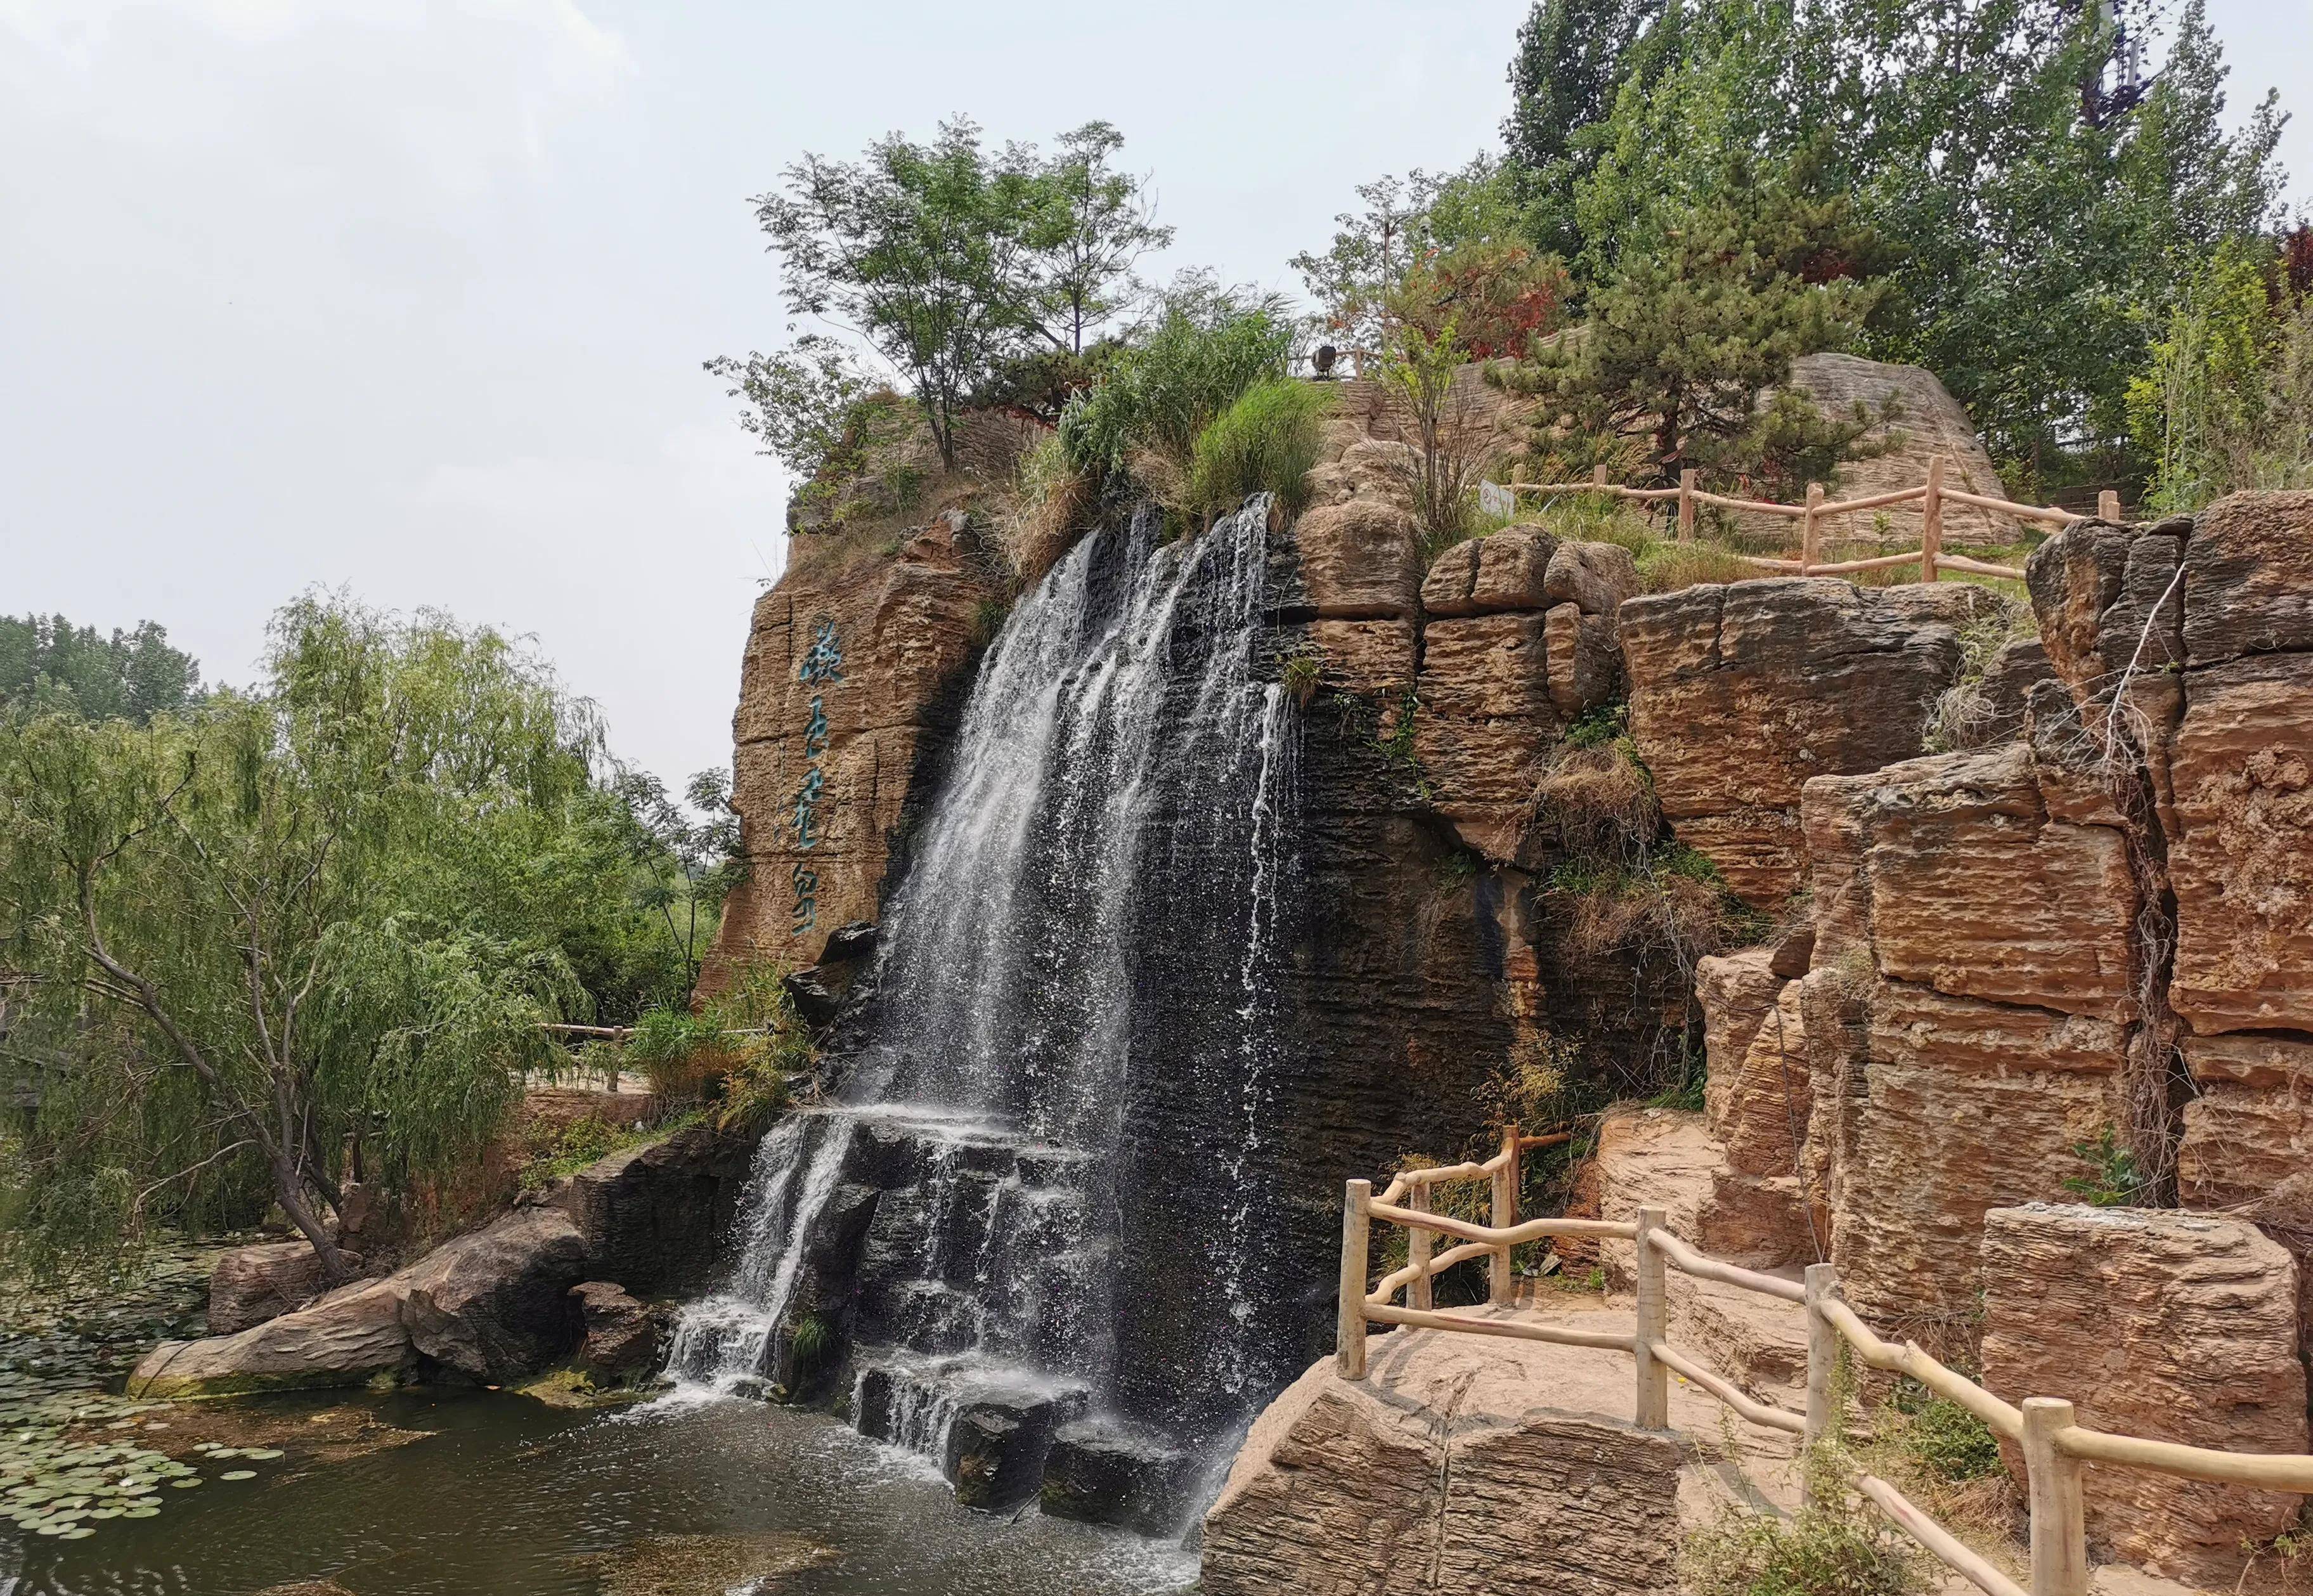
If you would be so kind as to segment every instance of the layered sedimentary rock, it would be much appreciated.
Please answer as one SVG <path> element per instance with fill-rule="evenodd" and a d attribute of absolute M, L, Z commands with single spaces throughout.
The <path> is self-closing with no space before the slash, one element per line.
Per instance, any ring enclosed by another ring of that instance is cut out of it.
<path fill-rule="evenodd" d="M 1987 1385 L 2013 1399 L 2039 1395 L 2073 1401 L 2080 1424 L 2110 1433 L 2245 1452 L 2302 1453 L 2308 1447 L 2306 1375 L 2299 1356 L 2296 1267 L 2283 1249 L 2243 1222 L 2170 1212 L 2036 1204 L 1989 1213 L 1983 1240 L 1983 1375 Z M 2163 1575 L 2225 1589 L 2234 1584 L 2254 1548 L 2298 1521 L 2298 1497 L 2091 1463 L 2083 1472 L 2092 1548 Z M 2021 1453 L 2009 1447 L 2010 1469 L 2021 1477 Z"/>
<path fill-rule="evenodd" d="M 1571 1592 L 1585 1596 L 1675 1591 L 1682 1442 L 1669 1433 L 1643 1432 L 1609 1415 L 1630 1406 L 1630 1368 L 1615 1354 L 1468 1336 L 1404 1331 L 1376 1341 L 1369 1379 L 1344 1380 L 1328 1359 L 1311 1368 L 1256 1420 L 1204 1525 L 1201 1589 L 1210 1596 L 1341 1596 L 1384 1590 L 1411 1593 Z"/>
<path fill-rule="evenodd" d="M 2198 518 L 2184 556 L 2185 710 L 2169 766 L 2176 811 L 2168 869 L 2177 900 L 2177 942 L 2171 1003 L 2197 1033 L 2276 1029 L 2313 1032 L 2313 492 L 2229 498 Z"/>
<path fill-rule="evenodd" d="M 996 600 L 992 569 L 972 526 L 959 513 L 925 526 L 889 562 L 827 553 L 792 570 L 758 601 L 744 656 L 739 707 L 734 718 L 734 805 L 742 818 L 749 874 L 727 903 L 710 969 L 710 981 L 757 957 L 795 966 L 816 964 L 832 930 L 849 922 L 875 920 L 904 817 L 924 791 L 919 780 L 937 766 L 960 710 L 966 669 L 984 635 L 981 607 Z"/>
<path fill-rule="evenodd" d="M 1989 613 L 1997 601 L 1982 588 L 1958 584 L 1871 590 L 1833 578 L 1782 578 L 1705 586 L 1629 600 L 1619 612 L 1621 639 L 1631 683 L 1631 727 L 1675 834 L 1711 860 L 1737 895 L 1757 906 L 1778 905 L 1802 884 L 1806 863 L 1798 813 L 1800 789 L 1811 777 L 1865 772 L 1916 754 L 1937 698 L 1954 682 L 1962 662 L 1957 628 Z"/>
<path fill-rule="evenodd" d="M 1869 775 L 1816 779 L 1804 789 L 1805 832 L 1816 850 L 1816 966 L 1846 983 L 1859 1005 L 1860 1025 L 1826 1014 L 1827 1107 L 1816 1127 L 1836 1150 L 1838 1191 L 1827 1194 L 1842 1271 L 1860 1308 L 1920 1326 L 1944 1345 L 1965 1345 L 1981 1217 L 1989 1208 L 2064 1195 L 2063 1181 L 2092 1174 L 2075 1150 L 2130 1124 L 2125 1084 L 2134 980 L 2129 939 L 2138 902 L 2117 830 L 2053 819 L 2030 747 L 2018 744 L 1992 754 L 1931 756 L 1896 763 Z"/>

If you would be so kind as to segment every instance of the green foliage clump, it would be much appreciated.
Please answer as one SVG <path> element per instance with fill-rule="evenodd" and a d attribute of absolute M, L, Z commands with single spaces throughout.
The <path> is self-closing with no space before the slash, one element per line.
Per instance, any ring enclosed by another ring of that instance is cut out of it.
<path fill-rule="evenodd" d="M 1980 1418 L 1957 1404 L 1906 1378 L 1899 1380 L 1884 1413 L 1886 1436 L 1913 1466 L 1940 1483 L 1961 1484 L 2000 1475 L 2003 1469 L 1997 1436 Z"/>
<path fill-rule="evenodd" d="M 1168 294 L 1145 339 L 1116 351 L 1098 383 L 1072 400 L 1060 420 L 1059 434 L 1069 464 L 1104 481 L 1148 469 L 1184 479 L 1200 435 L 1249 388 L 1284 377 L 1292 344 L 1292 322 L 1280 297 L 1218 287 L 1209 279 L 1190 278 Z"/>
<path fill-rule="evenodd" d="M 1314 648 L 1305 648 L 1287 656 L 1280 667 L 1280 681 L 1285 689 L 1294 699 L 1297 706 L 1306 709 L 1313 701 L 1322 681 L 1324 660 L 1323 655 Z"/>
<path fill-rule="evenodd" d="M 168 644 L 165 628 L 149 621 L 131 631 L 114 630 L 108 638 L 92 627 L 76 627 L 62 615 L 0 617 L 0 708 L 73 715 L 91 720 L 123 719 L 143 725 L 157 714 L 180 713 L 198 700 L 200 687 L 198 662 Z"/>
<path fill-rule="evenodd" d="M 2063 1188 L 2094 1207 L 2117 1207 L 2137 1205 L 2148 1202 L 2152 1187 L 2134 1151 L 2119 1144 L 2114 1127 L 2106 1124 L 2094 1140 L 2073 1146 L 2072 1153 L 2089 1166 L 2089 1174 L 2065 1177 Z"/>
<path fill-rule="evenodd" d="M 1248 388 L 1195 437 L 1188 485 L 1189 506 L 1207 516 L 1223 514 L 1256 492 L 1270 492 L 1288 514 L 1297 514 L 1307 501 L 1307 474 L 1321 454 L 1324 420 L 1332 409 L 1333 391 L 1325 385 L 1274 377 Z"/>
<path fill-rule="evenodd" d="M 2192 512 L 2229 491 L 2313 487 L 2313 280 L 2298 283 L 2290 260 L 2266 244 L 2228 240 L 2185 285 L 2152 349 L 2149 369 L 2128 385 L 2126 402 L 2131 437 L 2153 473 L 2146 505 L 2158 512 Z M 2301 228 L 2291 237 L 2305 258 L 2304 277 L 2313 279 L 2313 231 Z"/>
<path fill-rule="evenodd" d="M 1680 1552 L 1685 1588 L 1698 1596 L 1915 1596 L 1927 1588 L 1916 1563 L 1891 1527 L 1865 1516 L 1862 1508 L 1809 1505 L 1788 1519 L 1732 1512 L 1714 1524 L 1690 1534 Z"/>

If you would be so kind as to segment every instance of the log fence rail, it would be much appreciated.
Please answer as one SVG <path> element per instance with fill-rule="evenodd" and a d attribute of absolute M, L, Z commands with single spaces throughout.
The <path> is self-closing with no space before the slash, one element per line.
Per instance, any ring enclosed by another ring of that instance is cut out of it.
<path fill-rule="evenodd" d="M 1683 469 L 1676 488 L 1640 489 L 1607 482 L 1605 466 L 1596 467 L 1589 482 L 1498 484 L 1511 495 L 1598 495 L 1650 505 L 1675 501 L 1678 542 L 1693 541 L 1699 506 L 1782 517 L 1801 522 L 1801 550 L 1798 560 L 1738 553 L 1734 557 L 1756 569 L 1781 574 L 1839 576 L 1917 564 L 1923 582 L 1935 582 L 1945 570 L 2021 581 L 2023 570 L 1943 551 L 1943 507 L 1949 502 L 2060 527 L 2088 517 L 2059 507 L 2028 506 L 1945 487 L 1946 456 L 1930 456 L 1926 481 L 1922 486 L 1827 502 L 1822 483 L 1809 483 L 1805 504 L 1796 506 L 1715 494 L 1699 489 L 1695 468 Z M 1823 523 L 1830 517 L 1877 510 L 1915 502 L 1922 505 L 1922 546 L 1916 550 L 1827 563 L 1821 559 Z M 2099 495 L 2098 518 L 2116 521 L 2122 513 L 2117 493 L 2107 490 Z"/>
<path fill-rule="evenodd" d="M 2080 1468 L 2089 1461 L 2299 1495 L 2313 1495 L 2313 1455 L 2241 1453 L 2108 1433 L 2081 1425 L 2071 1401 L 2035 1396 L 2013 1406 L 1907 1342 L 1898 1345 L 1878 1336 L 1843 1300 L 1834 1265 L 1809 1265 L 1799 1283 L 1706 1257 L 1670 1230 L 1663 1209 L 1642 1207 L 1633 1221 L 1518 1217 L 1517 1195 L 1522 1153 L 1569 1139 L 1564 1133 L 1526 1137 L 1512 1124 L 1488 1160 L 1400 1171 L 1377 1195 L 1367 1179 L 1346 1183 L 1336 1365 L 1346 1379 L 1366 1379 L 1369 1323 L 1626 1352 L 1635 1362 L 1635 1421 L 1641 1429 L 1668 1429 L 1669 1376 L 1675 1373 L 1756 1425 L 1815 1442 L 1832 1428 L 1840 1389 L 1834 1371 L 1843 1346 L 1872 1369 L 1905 1375 L 1971 1413 L 2001 1437 L 2018 1443 L 2026 1462 L 2030 1517 L 2030 1584 L 2018 1585 L 1885 1481 L 1866 1473 L 1856 1481 L 1860 1494 L 1937 1559 L 1991 1596 L 2089 1596 L 2089 1569 Z M 1634 1311 L 1628 1334 L 1455 1313 L 1432 1307 L 1432 1279 L 1446 1268 L 1487 1257 L 1490 1303 L 1510 1303 L 1512 1248 L 1555 1237 L 1631 1240 L 1636 1250 Z M 1807 1318 L 1807 1383 L 1804 1415 L 1756 1400 L 1667 1340 L 1667 1271 L 1673 1269 L 1800 1306 Z M 1434 1211 L 1438 1187 L 1481 1180 L 1491 1184 L 1491 1223 L 1483 1225 Z M 1371 1228 L 1376 1221 L 1408 1231 L 1408 1263 L 1369 1286 Z M 1434 1237 L 1456 1238 L 1459 1244 L 1434 1253 Z"/>

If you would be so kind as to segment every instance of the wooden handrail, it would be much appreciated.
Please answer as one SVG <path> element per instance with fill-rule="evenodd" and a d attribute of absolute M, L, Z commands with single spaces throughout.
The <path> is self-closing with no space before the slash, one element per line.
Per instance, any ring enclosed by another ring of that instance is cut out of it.
<path fill-rule="evenodd" d="M 1653 1356 L 1691 1382 L 1702 1388 L 1753 1424 L 1794 1434 L 1803 1434 L 1806 1423 L 1801 1415 L 1753 1399 L 1724 1378 L 1658 1339 L 1649 1345 Z"/>
<path fill-rule="evenodd" d="M 1962 1406 L 2000 1434 L 2020 1442 L 2023 1427 L 2021 1411 L 1952 1371 L 1909 1342 L 1899 1347 L 1881 1339 L 1867 1327 L 1844 1301 L 1833 1297 L 1819 1305 L 1822 1314 L 1870 1366 L 1907 1375 L 1933 1391 Z"/>
<path fill-rule="evenodd" d="M 1365 1310 L 1368 1318 L 1385 1323 L 1585 1347 L 1629 1352 L 1635 1345 L 1632 1336 L 1579 1330 L 1517 1319 L 1493 1319 L 1368 1303 Z"/>
<path fill-rule="evenodd" d="M 1681 498 L 1680 488 L 1646 489 L 1592 481 L 1578 482 L 1500 484 L 1509 491 L 1548 495 L 1586 493 L 1654 503 Z M 2013 516 L 2062 525 L 2088 518 L 2060 507 L 2031 506 L 1939 486 L 1941 498 Z M 1840 501 L 1824 501 L 1816 507 L 1818 516 L 1854 514 L 1928 498 L 1929 489 L 1925 485 Z M 1715 494 L 1697 489 L 1688 496 L 1695 502 L 1739 512 L 1773 515 L 1799 520 L 1807 513 L 1805 507 Z"/>
<path fill-rule="evenodd" d="M 2088 1596 L 2088 1566 L 2081 1464 L 2092 1462 L 2301 1495 L 2313 1495 L 2313 1455 L 2245 1453 L 2112 1434 L 2079 1424 L 2071 1401 L 2037 1397 L 2014 1406 L 1907 1342 L 1898 1346 L 1876 1334 L 1839 1295 L 1836 1272 L 1828 1263 L 1810 1267 L 1804 1284 L 1712 1258 L 1668 1230 L 1661 1210 L 1642 1207 L 1636 1222 L 1549 1218 L 1488 1226 L 1371 1199 L 1369 1183 L 1351 1180 L 1347 1188 L 1341 1275 L 1340 1365 L 1348 1379 L 1364 1378 L 1367 1322 L 1628 1352 L 1637 1368 L 1637 1422 L 1642 1429 L 1669 1426 L 1666 1372 L 1678 1374 L 1755 1425 L 1800 1436 L 1810 1445 L 1836 1424 L 1834 1374 L 1842 1341 L 1871 1368 L 1904 1374 L 2023 1448 L 2031 1520 L 2032 1596 Z M 1630 1335 L 1504 1318 L 1481 1318 L 1393 1303 L 1394 1292 L 1450 1266 L 1491 1254 L 1496 1261 L 1495 1301 L 1505 1301 L 1503 1262 L 1510 1247 L 1552 1235 L 1632 1239 L 1637 1250 L 1637 1306 Z M 1808 1321 L 1808 1404 L 1805 1417 L 1756 1399 L 1668 1342 L 1663 1276 L 1664 1266 L 1802 1306 Z M 2026 1596 L 2026 1592 L 1883 1480 L 1863 1474 L 1857 1489 L 1930 1553 L 1991 1596 Z M 1419 1255 L 1366 1292 L 1368 1226 L 1376 1219 L 1420 1232 L 1439 1231 L 1464 1240 L 1433 1258 Z M 1495 1160 L 1436 1173 L 1460 1178 L 1509 1173 L 1518 1148 L 1547 1138 L 1521 1138 L 1512 1125 Z M 1498 1180 L 1495 1212 L 1505 1211 Z"/>
<path fill-rule="evenodd" d="M 1690 1276 L 1713 1280 L 1795 1303 L 1805 1301 L 1803 1283 L 1728 1264 L 1698 1253 L 1673 1233 L 1664 1231 L 1654 1239 L 1673 1265 Z"/>
<path fill-rule="evenodd" d="M 1422 1228 L 1486 1244 L 1496 1248 L 1560 1235 L 1631 1240 L 1636 1233 L 1635 1227 L 1627 1223 L 1554 1217 L 1538 1219 L 1506 1228 L 1489 1227 L 1443 1214 L 1422 1212 L 1376 1201 L 1369 1203 L 1368 1216 L 1410 1228 Z"/>
<path fill-rule="evenodd" d="M 2242 1453 L 2112 1434 L 2076 1425 L 2058 1431 L 2054 1438 L 2057 1449 L 2066 1455 L 2085 1460 L 2134 1467 L 2186 1477 L 2235 1484 L 2301 1495 L 2313 1495 L 2313 1455 Z"/>
<path fill-rule="evenodd" d="M 1867 1473 L 1857 1479 L 1858 1490 L 1922 1547 L 1991 1596 L 2028 1596 L 2027 1592 L 1930 1518 L 1886 1482 Z"/>

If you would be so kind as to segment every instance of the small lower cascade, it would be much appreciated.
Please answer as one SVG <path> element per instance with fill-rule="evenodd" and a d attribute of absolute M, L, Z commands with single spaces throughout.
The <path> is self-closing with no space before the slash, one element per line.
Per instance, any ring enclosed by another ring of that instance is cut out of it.
<path fill-rule="evenodd" d="M 870 989 L 838 1062 L 831 1104 L 790 1116 L 762 1143 L 743 1216 L 743 1253 L 728 1289 L 684 1315 L 669 1368 L 680 1381 L 726 1390 L 762 1379 L 793 1390 L 830 1376 L 849 1346 L 843 1396 L 859 1429 L 948 1463 L 1000 1412 L 1006 1436 L 1032 1432 L 1058 1456 L 1087 1423 L 1168 1444 L 1225 1430 L 1297 1369 L 1300 1349 L 1263 1330 L 1263 1149 L 1277 1039 L 1277 972 L 1294 933 L 1299 719 L 1285 689 L 1262 678 L 1271 507 L 1264 496 L 1197 536 L 1167 540 L 1153 509 L 1086 536 L 1015 609 L 979 671 L 943 788 L 886 915 Z"/>

